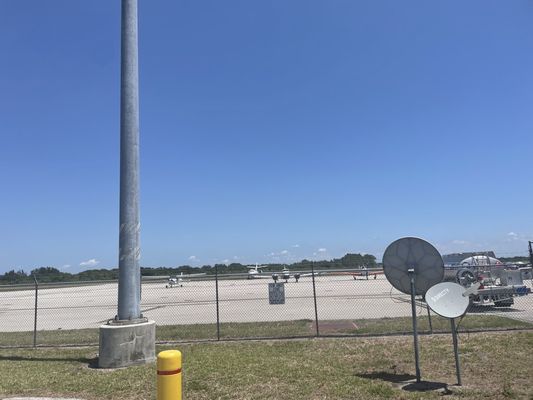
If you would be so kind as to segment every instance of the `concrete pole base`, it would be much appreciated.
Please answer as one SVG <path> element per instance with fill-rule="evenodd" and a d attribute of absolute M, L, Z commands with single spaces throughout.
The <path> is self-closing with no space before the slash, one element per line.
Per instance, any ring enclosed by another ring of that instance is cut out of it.
<path fill-rule="evenodd" d="M 141 319 L 133 321 L 120 321 L 110 320 L 108 324 L 100 326 L 98 368 L 118 368 L 154 362 L 156 358 L 155 349 L 155 321 L 150 321 L 142 317 Z"/>

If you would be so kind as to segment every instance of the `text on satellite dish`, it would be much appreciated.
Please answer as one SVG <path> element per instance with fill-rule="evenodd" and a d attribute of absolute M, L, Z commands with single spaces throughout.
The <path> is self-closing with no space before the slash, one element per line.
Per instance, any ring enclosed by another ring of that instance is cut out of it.
<path fill-rule="evenodd" d="M 449 293 L 449 289 L 447 288 L 443 290 L 436 295 L 431 297 L 431 299 L 435 302 L 437 301 L 444 296 Z"/>

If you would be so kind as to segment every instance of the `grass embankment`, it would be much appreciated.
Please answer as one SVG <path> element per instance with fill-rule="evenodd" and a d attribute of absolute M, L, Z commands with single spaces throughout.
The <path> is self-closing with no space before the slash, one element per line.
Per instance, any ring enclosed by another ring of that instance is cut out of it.
<path fill-rule="evenodd" d="M 313 321 L 307 320 L 290 321 L 241 323 L 222 323 L 220 327 L 220 339 L 251 338 L 308 337 L 316 335 L 316 328 Z M 319 323 L 320 336 L 349 335 L 364 335 L 403 334 L 412 332 L 412 322 L 410 317 L 399 317 L 400 318 L 364 319 L 333 321 L 323 321 Z M 206 340 L 217 340 L 217 330 L 215 324 L 197 324 L 195 325 L 165 325 L 157 326 L 157 342 L 163 342 Z M 80 329 L 72 330 L 38 331 L 37 336 L 37 344 L 50 346 L 69 345 L 89 345 L 98 343 L 98 329 Z M 459 324 L 459 330 L 465 332 L 484 330 L 515 329 L 524 329 L 533 328 L 533 324 L 504 317 L 488 315 L 469 315 Z M 33 332 L 10 332 L 0 334 L 0 346 L 31 346 L 33 342 Z M 449 332 L 450 328 L 449 320 L 436 316 L 432 316 L 433 332 Z M 418 328 L 421 333 L 429 332 L 429 322 L 427 316 L 420 316 L 418 320 Z"/>
<path fill-rule="evenodd" d="M 223 399 L 241 400 L 250 399 L 306 399 L 403 399 L 440 398 L 443 393 L 431 392 L 421 393 L 402 390 L 396 382 L 414 378 L 412 337 L 314 339 L 310 340 L 208 343 L 184 344 L 172 347 L 182 351 L 184 362 L 184 397 L 190 400 Z M 0 396 L 60 396 L 81 398 L 91 400 L 102 399 L 135 400 L 155 398 L 155 368 L 154 364 L 115 370 L 99 370 L 88 367 L 95 361 L 97 348 L 82 348 L 0 349 Z M 507 332 L 503 333 L 479 333 L 459 336 L 463 373 L 463 387 L 449 386 L 451 396 L 466 399 L 506 399 L 515 398 L 532 399 L 533 393 L 530 378 L 533 372 L 529 349 L 533 348 L 533 332 Z M 451 338 L 447 335 L 420 337 L 421 376 L 427 381 L 455 384 L 455 372 Z M 158 351 L 171 347 L 159 346 Z"/>

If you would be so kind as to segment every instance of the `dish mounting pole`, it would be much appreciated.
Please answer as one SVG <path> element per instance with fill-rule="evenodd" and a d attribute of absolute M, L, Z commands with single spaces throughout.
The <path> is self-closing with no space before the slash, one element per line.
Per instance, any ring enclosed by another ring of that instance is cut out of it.
<path fill-rule="evenodd" d="M 416 313 L 415 292 L 415 272 L 414 268 L 409 268 L 408 273 L 410 278 L 411 290 L 411 300 L 412 318 L 413 330 L 414 344 L 415 362 L 416 380 L 417 384 L 421 382 L 421 376 L 419 364 L 419 347 L 418 342 L 417 319 Z"/>

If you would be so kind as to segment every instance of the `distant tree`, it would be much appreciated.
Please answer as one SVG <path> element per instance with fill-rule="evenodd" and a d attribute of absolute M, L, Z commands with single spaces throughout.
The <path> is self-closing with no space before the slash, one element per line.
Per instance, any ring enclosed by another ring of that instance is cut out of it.
<path fill-rule="evenodd" d="M 0 276 L 0 283 L 9 284 L 32 282 L 35 275 L 39 282 L 80 281 L 111 280 L 117 280 L 119 275 L 118 269 L 92 269 L 73 274 L 62 272 L 56 268 L 52 267 L 40 267 L 31 271 L 30 275 L 26 274 L 22 269 L 18 271 L 13 269 Z M 287 266 L 293 271 L 317 269 L 331 269 L 356 268 L 365 265 L 369 267 L 374 267 L 377 265 L 375 256 L 368 254 L 349 253 L 339 259 L 315 261 L 305 259 L 289 265 L 277 263 L 262 265 L 263 272 L 276 272 Z M 207 265 L 200 267 L 193 267 L 189 265 L 184 265 L 177 267 L 159 267 L 155 268 L 141 267 L 141 274 L 144 276 L 171 276 L 178 275 L 182 273 L 187 274 L 201 273 L 211 274 L 215 274 L 215 267 L 218 267 L 219 274 L 230 273 L 243 273 L 247 271 L 247 266 L 240 263 L 232 263 L 228 265 L 222 264 L 216 264 L 215 266 Z"/>
<path fill-rule="evenodd" d="M 0 276 L 0 282 L 4 283 L 5 284 L 15 284 L 28 282 L 31 280 L 30 279 L 26 273 L 21 269 L 20 271 L 11 270 L 5 273 L 4 275 Z"/>
<path fill-rule="evenodd" d="M 368 267 L 374 267 L 377 265 L 376 262 L 376 257 L 372 255 L 368 254 L 365 254 L 363 257 L 363 263 Z"/>
<path fill-rule="evenodd" d="M 94 269 L 88 270 L 81 272 L 76 275 L 76 281 L 83 281 L 106 280 L 114 280 L 118 279 L 118 269 Z"/>
<path fill-rule="evenodd" d="M 247 270 L 246 266 L 243 265 L 239 263 L 231 263 L 226 267 L 226 271 L 229 273 L 239 273 L 246 272 Z"/>
<path fill-rule="evenodd" d="M 52 267 L 41 267 L 31 271 L 30 276 L 31 278 L 36 277 L 39 282 L 54 282 L 71 281 L 75 279 L 72 274 L 68 273 L 62 272 L 56 268 Z"/>
<path fill-rule="evenodd" d="M 200 268 L 201 272 L 207 273 L 211 273 L 212 271 L 212 267 L 209 265 L 204 265 Z"/>
<path fill-rule="evenodd" d="M 213 268 L 213 273 L 215 273 L 214 269 L 217 268 L 218 268 L 218 273 L 226 273 L 226 265 L 224 264 L 215 264 Z"/>

